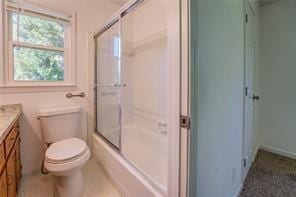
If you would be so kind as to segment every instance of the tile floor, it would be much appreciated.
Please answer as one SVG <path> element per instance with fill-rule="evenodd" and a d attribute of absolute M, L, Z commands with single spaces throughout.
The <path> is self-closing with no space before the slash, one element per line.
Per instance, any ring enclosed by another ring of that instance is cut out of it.
<path fill-rule="evenodd" d="M 96 163 L 92 158 L 86 165 L 83 169 L 84 180 L 85 186 L 84 197 L 120 197 L 120 195 L 116 188 L 112 184 L 110 180 L 104 173 L 102 170 Z M 49 175 L 37 175 L 32 177 L 22 178 L 21 185 L 18 197 L 53 197 L 53 192 L 52 177 Z"/>

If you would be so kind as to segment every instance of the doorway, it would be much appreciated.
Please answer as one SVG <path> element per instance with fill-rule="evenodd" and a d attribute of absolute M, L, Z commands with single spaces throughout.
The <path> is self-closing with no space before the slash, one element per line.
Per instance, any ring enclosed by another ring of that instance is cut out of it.
<path fill-rule="evenodd" d="M 244 2 L 245 12 L 245 36 L 244 40 L 245 44 L 245 58 L 244 63 L 245 61 L 244 82 L 245 89 L 244 96 L 244 115 L 243 138 L 243 153 L 242 182 L 244 181 L 252 164 L 253 159 L 252 154 L 253 156 L 254 128 L 254 101 L 257 97 L 254 90 L 255 86 L 254 81 L 255 77 L 255 12 L 251 9 L 255 9 L 250 6 L 249 0 Z"/>

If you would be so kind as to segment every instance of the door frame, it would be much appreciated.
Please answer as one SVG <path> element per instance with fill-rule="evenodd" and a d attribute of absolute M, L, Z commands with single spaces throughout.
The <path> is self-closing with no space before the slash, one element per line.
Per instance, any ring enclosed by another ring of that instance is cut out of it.
<path fill-rule="evenodd" d="M 168 6 L 168 66 L 168 86 L 168 95 L 170 95 L 168 102 L 170 107 L 167 109 L 168 119 L 168 150 L 168 186 L 167 197 L 180 197 L 180 125 L 181 103 L 181 0 L 167 0 Z"/>
<path fill-rule="evenodd" d="M 98 74 L 97 76 L 98 70 L 97 66 L 98 62 L 96 57 L 97 51 L 98 43 L 97 43 L 99 36 L 106 32 L 110 28 L 117 23 L 118 23 L 119 27 L 119 34 L 121 34 L 121 19 L 122 18 L 118 17 L 111 20 L 109 24 L 96 34 L 93 36 L 94 44 L 94 53 L 95 51 L 94 58 L 94 106 L 94 132 L 98 135 L 117 152 L 120 153 L 121 147 L 121 141 L 122 131 L 121 124 L 119 126 L 119 145 L 118 147 L 114 144 L 108 139 L 100 132 L 99 132 L 97 124 L 98 120 L 98 94 L 97 96 L 98 88 Z M 119 121 L 121 122 L 121 99 L 119 95 Z M 120 82 L 121 84 L 121 61 L 119 64 Z M 122 90 L 118 90 L 119 92 Z"/>
<path fill-rule="evenodd" d="M 188 196 L 188 187 L 189 179 L 188 181 L 189 162 L 188 157 L 189 159 L 189 143 L 190 121 L 190 68 L 189 64 L 190 60 L 190 45 L 189 38 L 190 40 L 189 21 L 189 14 L 190 4 L 189 0 L 181 0 L 181 115 L 187 117 L 189 121 L 189 127 L 180 129 L 180 197 L 184 197 Z"/>
<path fill-rule="evenodd" d="M 189 76 L 190 80 L 189 84 L 189 92 L 190 118 L 193 120 L 197 120 L 198 116 L 198 109 L 199 107 L 197 102 L 198 96 L 198 73 L 199 75 L 198 66 L 198 54 L 197 56 L 199 50 L 198 45 L 198 40 L 196 35 L 198 35 L 198 12 L 197 14 L 198 6 L 198 0 L 189 0 L 188 5 L 188 36 L 189 41 L 188 52 L 188 61 L 190 73 Z M 190 126 L 190 130 L 188 134 L 188 174 L 187 181 L 188 179 L 187 192 L 187 197 L 197 197 L 197 167 L 196 169 L 197 163 L 197 153 L 196 155 L 198 138 L 197 129 L 197 121 L 191 121 Z"/>

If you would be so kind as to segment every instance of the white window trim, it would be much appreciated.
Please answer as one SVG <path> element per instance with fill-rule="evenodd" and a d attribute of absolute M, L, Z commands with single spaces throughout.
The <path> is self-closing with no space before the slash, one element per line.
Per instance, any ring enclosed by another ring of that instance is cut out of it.
<path fill-rule="evenodd" d="M 0 64 L 0 92 L 10 92 L 19 91 L 21 87 L 28 91 L 43 90 L 43 91 L 56 89 L 61 90 L 64 86 L 65 90 L 71 89 L 72 90 L 76 89 L 77 85 L 76 72 L 77 68 L 76 67 L 76 13 L 72 12 L 70 13 L 66 11 L 57 10 L 35 3 L 29 2 L 30 8 L 31 9 L 37 8 L 33 11 L 38 11 L 60 19 L 64 20 L 67 18 L 71 25 L 67 28 L 65 28 L 65 35 L 67 35 L 65 41 L 65 48 L 61 48 L 49 47 L 31 44 L 20 43 L 9 41 L 8 36 L 8 12 L 5 5 L 5 0 L 0 0 L 0 7 L 2 15 L 0 17 L 0 24 L 3 30 L 4 31 L 0 31 L 0 49 L 4 48 L 0 54 L 0 59 L 3 60 Z M 15 81 L 13 78 L 13 58 L 12 49 L 13 45 L 25 45 L 29 47 L 35 48 L 39 48 L 64 51 L 65 62 L 64 67 L 64 81 Z M 62 16 L 66 16 L 63 19 Z"/>

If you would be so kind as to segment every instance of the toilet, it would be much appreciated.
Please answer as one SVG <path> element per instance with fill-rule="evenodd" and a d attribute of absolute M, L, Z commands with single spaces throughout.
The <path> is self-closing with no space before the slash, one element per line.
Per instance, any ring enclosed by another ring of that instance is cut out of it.
<path fill-rule="evenodd" d="M 67 107 L 69 108 L 45 109 L 40 109 L 38 112 L 38 119 L 40 120 L 42 132 L 42 136 L 44 143 L 48 145 L 45 155 L 44 164 L 45 169 L 54 176 L 54 197 L 81 197 L 83 193 L 83 185 L 82 168 L 90 158 L 90 150 L 85 142 L 77 137 L 80 126 L 80 115 L 81 107 Z"/>

